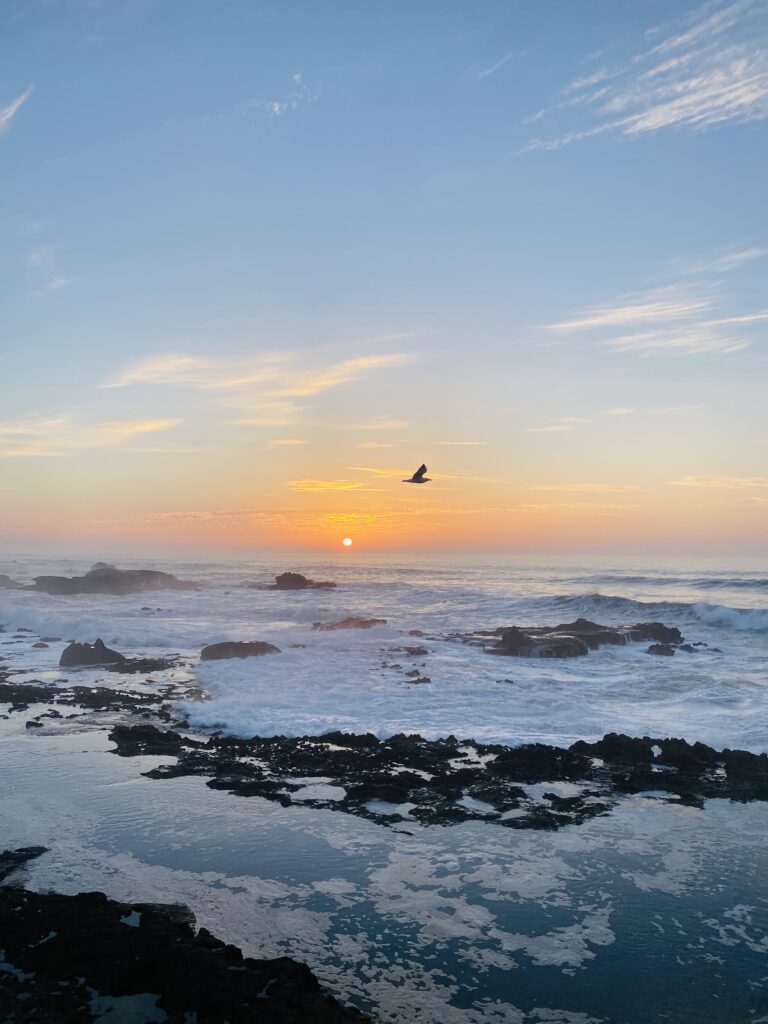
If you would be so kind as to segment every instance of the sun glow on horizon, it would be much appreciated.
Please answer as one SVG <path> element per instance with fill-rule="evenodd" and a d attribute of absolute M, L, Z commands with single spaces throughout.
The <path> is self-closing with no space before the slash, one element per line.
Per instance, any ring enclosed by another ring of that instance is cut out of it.
<path fill-rule="evenodd" d="M 346 547 L 351 547 L 353 543 L 352 539 L 348 537 L 345 537 L 342 542 L 342 544 Z"/>

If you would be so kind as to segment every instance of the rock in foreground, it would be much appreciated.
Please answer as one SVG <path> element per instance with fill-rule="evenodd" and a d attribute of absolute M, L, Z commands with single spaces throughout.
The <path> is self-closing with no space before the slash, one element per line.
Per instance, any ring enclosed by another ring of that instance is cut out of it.
<path fill-rule="evenodd" d="M 201 650 L 200 661 L 232 659 L 236 657 L 241 659 L 269 654 L 281 653 L 280 649 L 276 646 L 264 641 L 226 641 L 206 646 Z"/>
<path fill-rule="evenodd" d="M 156 570 L 121 570 L 112 565 L 104 563 L 97 563 L 86 574 L 80 577 L 42 576 L 36 577 L 32 589 L 55 595 L 98 594 L 121 596 L 153 590 L 169 589 L 180 590 L 199 590 L 199 585 L 193 582 L 180 580 L 172 574 Z"/>
<path fill-rule="evenodd" d="M 122 654 L 105 646 L 101 639 L 97 639 L 94 644 L 72 642 L 62 652 L 59 663 L 60 667 L 71 668 L 112 665 L 125 662 L 129 660 Z"/>
<path fill-rule="evenodd" d="M 353 1008 L 345 1008 L 324 991 L 308 967 L 287 957 L 259 960 L 244 956 L 235 946 L 223 943 L 204 928 L 195 933 L 193 913 L 183 905 L 121 904 L 98 892 L 69 895 L 30 892 L 16 887 L 0 888 L 0 932 L 4 953 L 0 1006 L 0 1020 L 90 1022 L 105 1019 L 105 1008 L 110 1020 L 164 1019 L 169 1024 L 183 1024 L 193 1019 L 199 1024 L 304 1024 L 309 1021 L 325 1024 L 371 1021 L 370 1017 Z M 42 851 L 33 849 L 16 853 L 36 856 Z"/>

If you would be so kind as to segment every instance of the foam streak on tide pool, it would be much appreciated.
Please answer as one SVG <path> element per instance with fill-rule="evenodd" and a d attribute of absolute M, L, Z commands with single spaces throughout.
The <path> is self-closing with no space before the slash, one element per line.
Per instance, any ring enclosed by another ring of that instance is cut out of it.
<path fill-rule="evenodd" d="M 0 590 L 1 651 L 17 679 L 59 680 L 58 659 L 65 641 L 94 642 L 98 637 L 130 657 L 180 653 L 189 664 L 183 675 L 198 684 L 203 697 L 182 707 L 193 726 L 220 729 L 237 735 L 316 734 L 335 729 L 384 735 L 415 731 L 429 738 L 454 735 L 511 744 L 535 740 L 562 745 L 616 731 L 637 735 L 672 735 L 716 745 L 768 751 L 768 564 L 762 562 L 712 561 L 523 558 L 372 558 L 346 554 L 337 560 L 291 556 L 228 562 L 169 562 L 117 559 L 118 566 L 161 569 L 203 584 L 198 591 L 154 591 L 126 597 L 91 595 L 56 596 L 23 590 Z M 709 645 L 664 659 L 647 655 L 645 643 L 603 647 L 585 657 L 566 659 L 493 658 L 480 649 L 447 638 L 447 634 L 512 625 L 535 626 L 571 622 L 579 616 L 612 626 L 654 620 L 679 628 L 689 642 Z M 0 560 L 0 571 L 24 584 L 42 574 L 77 575 L 88 569 L 90 562 L 9 556 Z M 265 640 L 281 648 L 280 655 L 197 664 L 202 646 L 224 640 Z M 266 583 L 286 569 L 338 583 L 337 589 L 288 592 L 248 589 L 246 581 Z M 311 625 L 352 616 L 386 619 L 386 624 L 363 630 L 317 631 Z M 38 650 L 14 635 L 19 627 L 62 639 Z M 111 683 L 99 670 L 80 670 L 78 681 Z M 404 647 L 424 646 L 427 655 L 410 655 Z M 414 683 L 407 673 L 416 670 L 430 682 Z"/>

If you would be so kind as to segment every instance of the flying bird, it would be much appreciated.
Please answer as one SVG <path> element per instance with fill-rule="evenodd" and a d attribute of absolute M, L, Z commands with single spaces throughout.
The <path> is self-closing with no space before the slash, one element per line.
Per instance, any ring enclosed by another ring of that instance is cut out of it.
<path fill-rule="evenodd" d="M 422 464 L 414 473 L 411 478 L 403 480 L 402 482 L 416 484 L 422 484 L 430 481 L 431 478 L 426 477 L 427 469 L 427 465 Z"/>

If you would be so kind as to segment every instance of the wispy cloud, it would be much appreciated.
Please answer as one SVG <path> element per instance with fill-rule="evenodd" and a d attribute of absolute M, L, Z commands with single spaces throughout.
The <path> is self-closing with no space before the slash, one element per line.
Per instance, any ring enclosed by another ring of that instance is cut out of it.
<path fill-rule="evenodd" d="M 637 410 L 631 407 L 616 407 L 601 411 L 601 415 L 616 416 L 623 416 L 635 413 Z"/>
<path fill-rule="evenodd" d="M 718 489 L 732 489 L 761 488 L 768 487 L 768 477 L 753 476 L 749 477 L 740 477 L 724 475 L 705 476 L 685 475 L 681 479 L 667 482 L 673 486 Z"/>
<path fill-rule="evenodd" d="M 370 490 L 366 486 L 364 482 L 347 480 L 342 479 L 336 480 L 299 479 L 290 482 L 291 490 L 299 492 L 326 493 L 344 491 L 351 491 Z"/>
<path fill-rule="evenodd" d="M 282 439 L 274 439 L 269 441 L 268 443 L 270 447 L 285 447 L 302 446 L 307 444 L 307 440 L 292 438 L 286 438 Z"/>
<path fill-rule="evenodd" d="M 559 332 L 575 332 L 595 328 L 613 327 L 652 322 L 666 322 L 684 319 L 712 306 L 712 299 L 708 296 L 685 294 L 670 285 L 638 296 L 627 296 L 618 302 L 594 306 L 570 320 L 546 325 L 548 330 Z"/>
<path fill-rule="evenodd" d="M 259 111 L 271 119 L 277 119 L 291 113 L 295 113 L 319 100 L 319 94 L 308 88 L 304 81 L 301 71 L 291 75 L 290 84 L 277 95 L 270 98 L 254 98 L 248 101 L 248 108 Z"/>
<path fill-rule="evenodd" d="M 569 82 L 562 90 L 562 98 L 530 119 L 542 121 L 566 109 L 572 117 L 572 125 L 565 132 L 533 140 L 524 148 L 556 150 L 570 143 L 604 134 L 618 134 L 632 139 L 666 130 L 706 131 L 728 123 L 743 124 L 768 118 L 768 28 L 764 0 L 736 0 L 730 3 L 707 3 L 677 21 L 667 23 L 657 31 L 662 40 L 648 50 L 640 44 L 613 64 Z"/>
<path fill-rule="evenodd" d="M 53 278 L 34 292 L 35 296 L 40 296 L 60 291 L 67 287 L 71 284 L 73 279 L 69 275 L 59 274 Z"/>
<path fill-rule="evenodd" d="M 572 431 L 574 428 L 573 424 L 561 423 L 542 426 L 525 428 L 527 433 L 548 433 L 567 432 Z"/>
<path fill-rule="evenodd" d="M 30 96 L 32 92 L 31 86 L 2 109 L 0 107 L 0 135 L 4 134 L 8 129 L 13 119 L 17 112 Z"/>
<path fill-rule="evenodd" d="M 371 441 L 369 442 L 363 442 L 355 445 L 356 448 L 363 449 L 384 449 L 398 447 L 401 442 L 383 442 Z"/>
<path fill-rule="evenodd" d="M 352 429 L 367 430 L 375 430 L 390 431 L 407 429 L 410 425 L 409 421 L 384 415 L 375 417 L 368 421 L 361 423 L 355 424 Z"/>
<path fill-rule="evenodd" d="M 578 502 L 534 503 L 524 504 L 508 509 L 509 512 L 553 512 L 557 513 L 576 512 L 610 513 L 632 511 L 636 510 L 639 506 L 623 504 L 592 502 Z"/>
<path fill-rule="evenodd" d="M 445 446 L 468 447 L 472 447 L 487 446 L 488 442 L 486 441 L 470 440 L 456 440 L 452 441 L 439 441 L 438 444 Z"/>
<path fill-rule="evenodd" d="M 150 356 L 127 368 L 102 387 L 121 388 L 133 386 L 165 386 L 199 390 L 216 395 L 218 404 L 243 411 L 241 415 L 229 420 L 232 426 L 287 426 L 298 419 L 303 407 L 295 400 L 310 398 L 334 388 L 360 380 L 382 370 L 398 368 L 410 364 L 414 358 L 411 354 L 401 352 L 361 355 L 313 367 L 306 351 L 266 351 L 250 358 L 200 356 L 179 352 Z M 404 425 L 402 421 L 375 420 L 359 429 L 393 429 Z"/>
<path fill-rule="evenodd" d="M 575 493 L 623 493 L 640 491 L 642 489 L 635 485 L 607 484 L 603 483 L 573 483 L 569 484 L 545 484 L 529 485 L 528 490 L 540 492 Z"/>
<path fill-rule="evenodd" d="M 481 80 L 492 75 L 499 70 L 511 59 L 516 55 L 517 51 L 513 50 L 507 53 L 493 64 L 480 72 L 476 76 L 478 80 Z"/>
<path fill-rule="evenodd" d="M 181 421 L 177 419 L 154 419 L 98 422 L 90 424 L 75 422 L 69 415 L 53 418 L 39 418 L 23 421 L 0 423 L 0 457 L 37 457 L 62 455 L 80 449 L 118 447 L 124 442 L 139 435 L 164 431 L 180 425 Z"/>
<path fill-rule="evenodd" d="M 639 355 L 713 353 L 727 354 L 740 351 L 750 344 L 749 330 L 768 319 L 768 311 L 764 309 L 723 316 L 723 278 L 713 277 L 695 284 L 678 282 L 648 291 L 626 295 L 615 301 L 589 307 L 573 318 L 545 325 L 544 330 L 566 335 L 583 333 L 592 336 L 598 345 Z M 719 274 L 724 275 L 732 267 L 720 267 Z M 709 264 L 708 270 L 714 273 L 714 264 Z"/>

